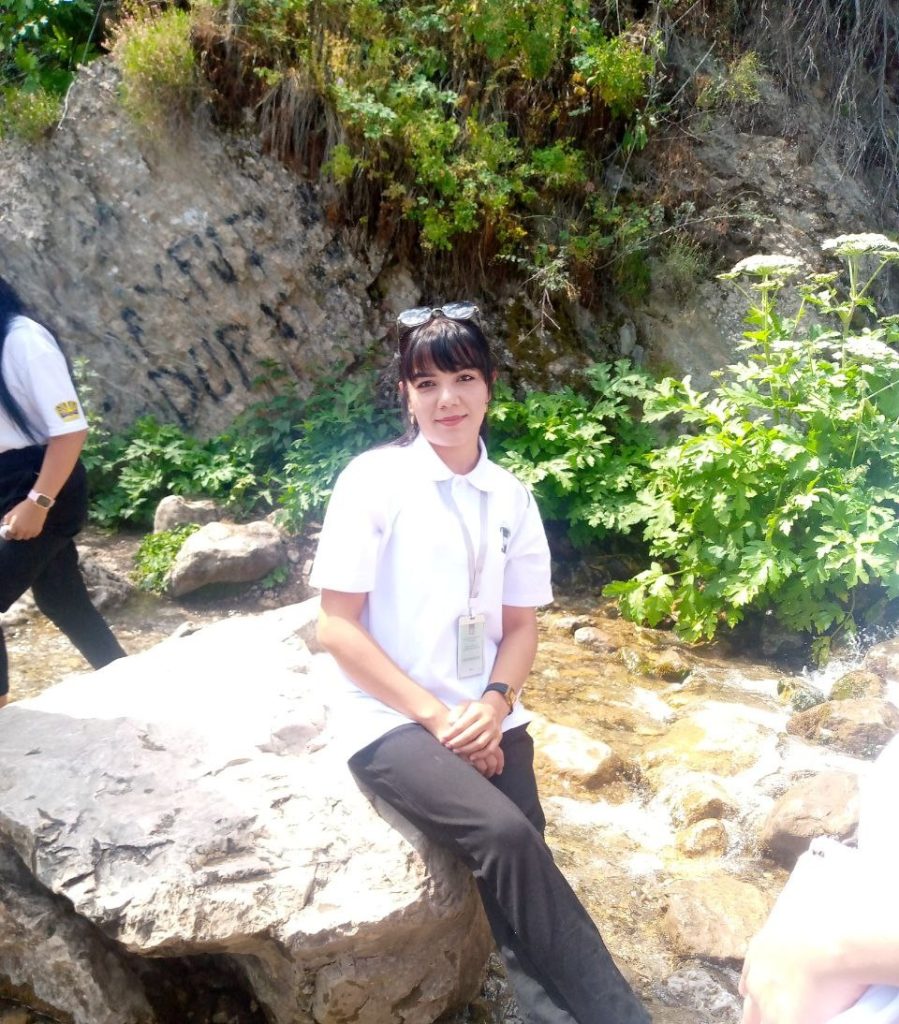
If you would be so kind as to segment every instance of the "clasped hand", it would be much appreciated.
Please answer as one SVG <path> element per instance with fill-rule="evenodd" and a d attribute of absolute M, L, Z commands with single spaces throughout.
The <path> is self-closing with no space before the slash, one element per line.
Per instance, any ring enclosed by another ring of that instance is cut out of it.
<path fill-rule="evenodd" d="M 457 705 L 449 711 L 437 737 L 448 749 L 467 760 L 487 779 L 502 772 L 504 760 L 501 748 L 503 713 L 487 701 L 469 701 Z"/>
<path fill-rule="evenodd" d="M 44 527 L 47 514 L 45 510 L 30 500 L 26 499 L 15 506 L 3 517 L 2 522 L 8 529 L 4 532 L 6 539 L 23 541 L 31 539 L 39 535 Z"/>

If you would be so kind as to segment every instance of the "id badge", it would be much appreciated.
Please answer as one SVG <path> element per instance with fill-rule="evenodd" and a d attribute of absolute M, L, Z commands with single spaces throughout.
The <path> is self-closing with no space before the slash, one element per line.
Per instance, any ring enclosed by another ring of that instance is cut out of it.
<path fill-rule="evenodd" d="M 480 614 L 468 616 L 461 616 L 458 621 L 457 644 L 457 677 L 461 679 L 482 675 L 484 671 L 484 654 L 485 616 Z"/>

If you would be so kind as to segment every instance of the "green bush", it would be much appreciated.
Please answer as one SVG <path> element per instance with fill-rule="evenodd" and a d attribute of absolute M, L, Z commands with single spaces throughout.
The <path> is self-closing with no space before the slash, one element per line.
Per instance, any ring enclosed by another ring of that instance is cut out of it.
<path fill-rule="evenodd" d="M 378 402 L 375 374 L 363 373 L 350 380 L 323 385 L 305 404 L 302 423 L 298 424 L 299 435 L 286 452 L 283 470 L 276 475 L 284 524 L 297 531 L 309 514 L 323 514 L 337 476 L 352 457 L 373 446 L 396 438 L 402 431 L 396 406 L 386 408 Z"/>
<path fill-rule="evenodd" d="M 836 274 L 808 276 L 800 287 L 801 302 L 794 316 L 781 312 L 783 286 L 802 267 L 791 257 L 749 257 L 723 277 L 748 288 L 751 305 L 741 361 L 727 368 L 709 393 L 696 392 L 688 379 L 663 381 L 647 403 L 647 420 L 675 417 L 691 431 L 653 455 L 649 480 L 639 495 L 654 563 L 634 579 L 608 587 L 629 617 L 652 625 L 671 618 L 679 634 L 690 640 L 713 637 L 722 625 L 734 626 L 751 609 L 772 612 L 789 628 L 815 634 L 818 654 L 825 656 L 831 634 L 875 617 L 883 602 L 899 595 L 899 430 L 899 366 L 897 317 L 878 317 L 870 296 L 871 284 L 886 264 L 899 260 L 899 245 L 879 235 L 849 235 L 825 243 L 825 249 L 844 260 L 849 288 L 841 292 Z"/>
<path fill-rule="evenodd" d="M 202 95 L 199 71 L 191 39 L 191 17 L 187 11 L 172 7 L 155 16 L 144 12 L 132 15 L 119 23 L 114 51 L 122 74 L 122 102 L 129 114 L 145 128 L 158 132 L 184 121 L 195 108 Z"/>
<path fill-rule="evenodd" d="M 0 13 L 0 87 L 11 87 L 25 94 L 46 93 L 59 98 L 69 87 L 77 63 L 86 63 L 97 55 L 98 3 L 93 0 L 4 0 Z"/>
<path fill-rule="evenodd" d="M 168 494 L 210 496 L 238 508 L 249 508 L 265 494 L 268 476 L 260 469 L 258 456 L 263 443 L 261 438 L 238 431 L 220 435 L 208 441 L 200 441 L 185 434 L 175 425 L 161 424 L 150 416 L 139 420 L 123 435 L 100 436 L 89 444 L 85 454 L 92 494 L 92 514 L 101 525 L 124 523 L 143 525 L 151 523 L 157 503 Z"/>
<path fill-rule="evenodd" d="M 153 593 L 164 594 L 167 590 L 170 571 L 177 555 L 187 538 L 201 528 L 196 524 L 187 524 L 170 530 L 147 534 L 143 539 L 135 555 L 135 568 L 132 574 L 132 579 L 140 588 Z"/>
<path fill-rule="evenodd" d="M 0 94 L 0 137 L 14 136 L 33 143 L 49 134 L 58 122 L 61 109 L 60 97 L 41 87 L 29 92 L 13 88 L 4 89 Z"/>
<path fill-rule="evenodd" d="M 640 509 L 635 500 L 636 491 L 645 483 L 646 459 L 655 439 L 651 431 L 635 419 L 634 411 L 648 395 L 652 380 L 623 360 L 613 364 L 598 364 L 585 371 L 585 389 L 582 393 L 567 387 L 552 393 L 533 393 L 516 402 L 506 390 L 498 388 L 490 407 L 490 446 L 496 460 L 533 488 L 545 519 L 567 522 L 570 539 L 579 546 L 612 533 L 628 534 L 637 523 Z"/>

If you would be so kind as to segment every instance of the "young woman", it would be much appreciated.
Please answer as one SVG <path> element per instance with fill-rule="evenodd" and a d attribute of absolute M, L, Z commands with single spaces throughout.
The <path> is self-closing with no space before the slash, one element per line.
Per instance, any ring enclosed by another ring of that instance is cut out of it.
<path fill-rule="evenodd" d="M 353 773 L 364 786 L 384 798 L 431 839 L 455 852 L 473 871 L 499 949 L 524 1016 L 536 1024 L 642 1024 L 650 1019 L 613 963 L 594 924 L 556 866 L 543 837 L 545 823 L 533 772 L 533 745 L 519 696 L 534 660 L 537 638 L 535 607 L 551 601 L 548 546 L 535 502 L 520 482 L 489 460 L 480 437 L 496 371 L 472 304 L 456 303 L 439 308 L 410 310 L 400 315 L 399 385 L 411 426 L 400 442 L 367 452 L 351 462 L 338 480 L 328 508 L 311 579 L 322 590 L 319 638 L 336 661 L 349 703 L 342 724 Z"/>
<path fill-rule="evenodd" d="M 85 471 L 78 459 L 88 430 L 64 357 L 49 331 L 25 315 L 24 307 L 14 289 L 0 277 L 0 612 L 4 612 L 31 586 L 37 606 L 63 631 L 95 669 L 125 654 L 89 598 L 80 572 L 73 538 L 83 526 L 87 510 Z M 0 708 L 7 703 L 9 686 L 6 646 L 0 629 Z"/>

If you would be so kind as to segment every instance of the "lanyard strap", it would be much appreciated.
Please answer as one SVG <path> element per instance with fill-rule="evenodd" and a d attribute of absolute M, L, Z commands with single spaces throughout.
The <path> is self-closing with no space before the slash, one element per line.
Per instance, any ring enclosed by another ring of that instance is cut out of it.
<path fill-rule="evenodd" d="M 452 493 L 452 479 L 437 481 L 438 490 L 445 505 L 454 515 L 460 526 L 467 551 L 469 575 L 469 613 L 471 614 L 472 600 L 478 597 L 480 581 L 486 557 L 487 543 L 487 527 L 488 497 L 486 491 L 480 491 L 480 534 L 478 555 L 475 559 L 473 542 L 467 526 Z"/>

